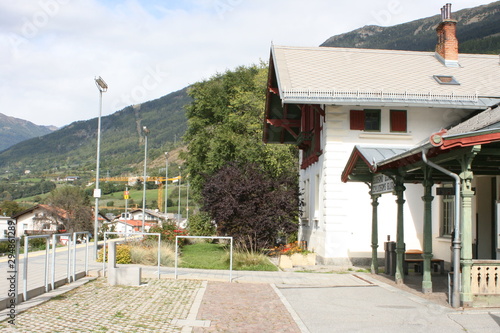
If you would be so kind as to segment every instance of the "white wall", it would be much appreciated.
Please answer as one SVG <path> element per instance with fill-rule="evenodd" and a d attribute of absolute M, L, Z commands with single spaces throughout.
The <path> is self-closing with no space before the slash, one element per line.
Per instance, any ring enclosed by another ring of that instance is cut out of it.
<path fill-rule="evenodd" d="M 8 238 L 9 223 L 7 222 L 10 220 L 15 221 L 9 217 L 0 216 L 0 238 Z M 16 235 L 17 237 L 17 234 Z"/>
<path fill-rule="evenodd" d="M 114 226 L 115 228 L 115 232 L 126 233 L 130 233 L 133 231 L 133 227 L 132 226 L 127 224 L 123 221 L 119 220 L 114 221 L 109 223 L 107 223 L 109 227 Z"/>
<path fill-rule="evenodd" d="M 355 145 L 396 147 L 400 146 L 409 147 L 414 146 L 442 128 L 448 126 L 450 122 L 458 120 L 450 109 L 423 108 L 388 108 L 366 107 L 364 109 L 381 109 L 381 131 L 376 133 L 353 130 L 349 130 L 349 111 L 363 109 L 359 107 L 349 107 L 327 106 L 321 145 L 323 152 L 318 162 L 300 172 L 300 182 L 303 192 L 305 182 L 309 182 L 305 216 L 310 218 L 308 225 L 301 228 L 299 236 L 308 241 L 308 248 L 315 251 L 326 263 L 330 259 L 337 263 L 349 263 L 348 258 L 362 257 L 367 258 L 371 257 L 371 232 L 372 208 L 368 185 L 361 183 L 342 183 L 341 174 Z M 421 249 L 423 229 L 423 189 L 422 185 L 406 184 L 404 213 L 405 219 L 405 240 L 407 249 Z M 389 193 L 383 195 L 379 200 L 378 212 L 379 230 L 379 253 L 383 255 L 383 246 L 389 234 L 392 241 L 396 241 L 396 226 L 397 212 L 396 197 Z M 389 124 L 389 113 L 391 109 L 407 110 L 408 133 L 390 133 Z M 470 111 L 465 111 L 459 114 L 465 114 Z"/>
<path fill-rule="evenodd" d="M 34 230 L 34 226 L 32 218 L 35 215 L 31 214 L 26 214 L 16 219 L 17 223 L 16 225 L 17 229 L 16 228 L 17 236 L 19 237 L 23 235 L 25 230 Z"/>

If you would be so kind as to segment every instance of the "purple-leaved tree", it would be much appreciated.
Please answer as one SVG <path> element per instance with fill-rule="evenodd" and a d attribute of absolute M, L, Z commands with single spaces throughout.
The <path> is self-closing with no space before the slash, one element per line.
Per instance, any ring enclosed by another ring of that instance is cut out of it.
<path fill-rule="evenodd" d="M 297 231 L 298 216 L 302 205 L 299 194 L 297 179 L 294 175 L 284 175 L 274 178 L 259 168 L 257 164 L 243 164 L 229 163 L 212 175 L 207 177 L 202 190 L 203 205 L 202 210 L 208 212 L 217 225 L 217 233 L 221 236 L 233 236 L 236 244 L 242 246 L 251 251 L 257 251 L 273 246 L 279 235 L 288 235 Z"/>

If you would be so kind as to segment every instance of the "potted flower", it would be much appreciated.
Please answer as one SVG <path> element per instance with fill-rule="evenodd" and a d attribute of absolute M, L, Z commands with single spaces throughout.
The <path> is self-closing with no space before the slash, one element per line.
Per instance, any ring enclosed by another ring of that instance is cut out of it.
<path fill-rule="evenodd" d="M 277 247 L 273 249 L 272 253 L 278 256 L 279 260 L 278 264 L 280 268 L 292 268 L 295 266 L 311 266 L 315 265 L 316 261 L 316 254 L 310 251 L 304 249 L 300 247 L 298 242 L 295 242 Z"/>

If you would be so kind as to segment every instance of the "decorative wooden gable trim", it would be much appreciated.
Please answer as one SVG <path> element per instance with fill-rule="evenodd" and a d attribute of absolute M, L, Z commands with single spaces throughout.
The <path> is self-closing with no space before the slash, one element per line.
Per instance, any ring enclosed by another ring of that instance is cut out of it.
<path fill-rule="evenodd" d="M 301 131 L 297 142 L 299 147 L 303 152 L 301 168 L 304 169 L 318 161 L 320 155 L 322 155 L 321 144 L 321 130 L 322 132 L 321 118 L 324 114 L 324 110 L 316 105 L 302 105 L 301 108 Z"/>
<path fill-rule="evenodd" d="M 271 54 L 269 69 L 266 97 L 266 102 L 264 118 L 263 141 L 267 143 L 296 144 L 303 152 L 301 167 L 303 169 L 318 161 L 319 157 L 322 153 L 321 146 L 321 135 L 322 125 L 321 116 L 325 117 L 325 111 L 321 106 L 313 104 L 284 104 L 281 98 L 272 55 Z"/>

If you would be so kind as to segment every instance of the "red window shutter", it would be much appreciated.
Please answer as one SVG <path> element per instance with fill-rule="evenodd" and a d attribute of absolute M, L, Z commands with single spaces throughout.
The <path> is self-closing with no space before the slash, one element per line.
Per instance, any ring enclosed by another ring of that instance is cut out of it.
<path fill-rule="evenodd" d="M 392 110 L 391 109 L 390 114 L 391 132 L 407 132 L 407 112 L 403 110 Z"/>
<path fill-rule="evenodd" d="M 351 110 L 350 113 L 350 129 L 353 130 L 364 130 L 365 126 L 365 114 L 363 110 Z"/>

